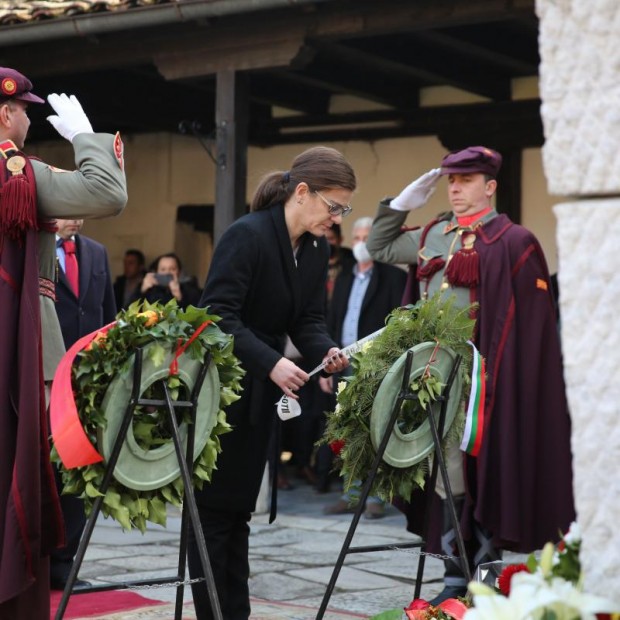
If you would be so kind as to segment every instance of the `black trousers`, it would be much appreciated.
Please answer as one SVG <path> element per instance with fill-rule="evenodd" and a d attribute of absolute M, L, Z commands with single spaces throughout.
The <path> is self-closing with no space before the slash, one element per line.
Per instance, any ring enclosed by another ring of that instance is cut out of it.
<path fill-rule="evenodd" d="M 251 513 L 214 510 L 203 506 L 198 506 L 199 514 L 221 609 L 224 620 L 248 620 L 250 616 L 249 587 L 248 588 L 249 571 L 248 551 Z M 202 581 L 191 585 L 197 620 L 211 620 L 214 616 L 212 610 L 206 583 Z M 193 529 L 190 524 L 188 542 L 188 562 L 191 579 L 205 576 L 204 575 Z"/>

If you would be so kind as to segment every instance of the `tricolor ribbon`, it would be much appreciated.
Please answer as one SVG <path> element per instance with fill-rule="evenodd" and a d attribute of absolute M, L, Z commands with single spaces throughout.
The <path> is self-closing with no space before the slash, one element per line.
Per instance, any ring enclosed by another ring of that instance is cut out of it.
<path fill-rule="evenodd" d="M 71 371 L 73 362 L 78 353 L 89 345 L 101 332 L 105 333 L 117 323 L 115 321 L 77 340 L 65 354 L 58 365 L 51 388 L 50 409 L 50 421 L 53 440 L 57 451 L 64 465 L 67 469 L 86 466 L 103 461 L 103 457 L 96 450 L 84 430 L 77 411 L 71 380 Z"/>
<path fill-rule="evenodd" d="M 472 374 L 471 379 L 471 390 L 467 410 L 465 427 L 462 440 L 460 447 L 461 450 L 473 456 L 477 456 L 481 446 L 484 428 L 484 413 L 486 386 L 485 360 L 472 342 L 468 341 L 473 350 Z"/>

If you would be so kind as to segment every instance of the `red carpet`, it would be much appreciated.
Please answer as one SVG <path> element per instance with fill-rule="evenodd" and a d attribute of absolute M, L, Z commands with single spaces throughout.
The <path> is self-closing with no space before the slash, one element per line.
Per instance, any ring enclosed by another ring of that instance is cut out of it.
<path fill-rule="evenodd" d="M 163 605 L 164 602 L 145 598 L 134 592 L 125 590 L 112 590 L 108 591 L 71 595 L 68 605 L 63 616 L 63 620 L 76 620 L 84 618 L 96 617 L 102 615 L 148 607 Z M 53 620 L 57 609 L 62 597 L 62 591 L 51 591 L 51 619 Z"/>
<path fill-rule="evenodd" d="M 133 592 L 121 590 L 71 596 L 69 600 L 69 604 L 62 620 L 171 620 L 174 616 L 174 604 L 145 598 Z M 268 601 L 251 597 L 252 613 L 252 620 L 314 620 L 319 609 L 293 603 Z M 328 609 L 324 616 L 324 620 L 349 620 L 353 618 L 366 618 L 368 616 L 340 610 Z M 186 601 L 183 608 L 182 620 L 196 620 L 192 601 Z M 61 598 L 61 592 L 52 592 L 51 606 L 52 612 L 50 620 L 54 620 L 54 615 Z"/>

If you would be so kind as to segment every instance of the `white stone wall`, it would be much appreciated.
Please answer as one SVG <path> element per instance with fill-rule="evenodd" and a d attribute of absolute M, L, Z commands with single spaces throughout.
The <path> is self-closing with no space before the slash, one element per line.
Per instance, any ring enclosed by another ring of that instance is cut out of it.
<path fill-rule="evenodd" d="M 619 193 L 620 189 L 620 53 L 620 3 L 616 0 L 537 0 L 537 10 L 540 20 L 540 35 L 539 44 L 542 61 L 540 69 L 540 90 L 543 102 L 542 111 L 546 142 L 543 152 L 544 164 L 548 177 L 550 193 L 562 195 L 581 195 Z"/>
<path fill-rule="evenodd" d="M 587 591 L 620 600 L 620 535 L 618 524 L 620 513 L 620 476 L 618 470 L 620 461 L 620 326 L 617 320 L 620 306 L 620 263 L 617 244 L 620 237 L 620 199 L 588 202 L 584 201 L 557 205 L 554 210 L 558 220 L 559 257 L 560 267 L 559 276 L 561 324 L 567 391 L 573 426 L 574 484 L 579 523 L 583 533 L 582 552 L 581 556 Z"/>
<path fill-rule="evenodd" d="M 620 4 L 617 0 L 537 0 L 537 12 L 540 19 L 541 83 L 542 113 L 545 136 L 543 162 L 550 193 L 575 197 L 570 201 L 556 206 L 561 322 L 567 392 L 573 427 L 574 485 L 578 520 L 583 533 L 581 560 L 585 575 L 585 590 L 620 601 L 620 530 L 617 525 L 620 514 L 620 335 L 620 256 L 617 248 L 620 235 L 620 175 Z M 590 195 L 607 196 L 596 200 L 585 199 Z"/>

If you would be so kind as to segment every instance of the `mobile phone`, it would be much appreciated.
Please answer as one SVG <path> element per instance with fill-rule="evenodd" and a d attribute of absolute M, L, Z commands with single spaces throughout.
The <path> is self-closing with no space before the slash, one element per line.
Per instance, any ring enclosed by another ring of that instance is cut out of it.
<path fill-rule="evenodd" d="M 162 273 L 163 274 L 156 273 L 155 276 L 158 285 L 163 286 L 168 286 L 169 284 L 173 279 L 173 278 L 172 274 L 168 274 Z"/>

